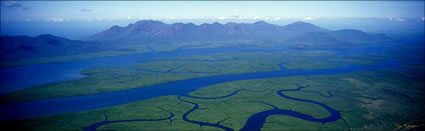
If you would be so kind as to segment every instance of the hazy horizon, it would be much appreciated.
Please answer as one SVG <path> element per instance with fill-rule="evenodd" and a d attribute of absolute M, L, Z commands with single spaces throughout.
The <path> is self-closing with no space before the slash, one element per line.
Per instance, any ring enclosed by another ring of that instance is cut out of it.
<path fill-rule="evenodd" d="M 1 35 L 22 35 L 35 36 L 43 34 L 50 34 L 73 39 L 79 39 L 107 29 L 115 25 L 126 26 L 139 20 L 157 20 L 168 24 L 175 23 L 192 23 L 197 24 L 218 22 L 223 24 L 228 22 L 247 23 L 253 23 L 257 21 L 265 21 L 272 24 L 283 25 L 298 21 L 302 21 L 314 24 L 321 27 L 333 30 L 344 29 L 355 29 L 362 30 L 366 32 L 377 32 L 381 33 L 390 32 L 399 32 L 404 33 L 412 30 L 416 30 L 424 24 L 424 1 L 409 1 L 405 2 L 395 1 L 352 1 L 348 2 L 328 1 L 315 2 L 307 1 L 294 2 L 282 1 L 265 2 L 247 1 L 218 2 L 210 1 L 203 2 L 195 1 L 178 2 L 162 1 L 157 2 L 147 1 L 128 1 L 124 2 L 104 1 L 99 2 L 85 1 L 72 2 L 62 1 L 2 1 L 1 16 Z"/>

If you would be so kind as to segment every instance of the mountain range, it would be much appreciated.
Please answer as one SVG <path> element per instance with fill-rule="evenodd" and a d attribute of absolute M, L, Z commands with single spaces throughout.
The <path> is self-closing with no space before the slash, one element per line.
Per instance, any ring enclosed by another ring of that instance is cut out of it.
<path fill-rule="evenodd" d="M 103 46 L 104 44 L 103 42 L 93 41 L 88 41 L 72 40 L 65 38 L 55 36 L 51 35 L 41 35 L 36 37 L 22 36 L 0 36 L 1 43 L 0 47 L 0 54 L 1 52 L 0 60 L 3 61 L 17 60 L 26 59 L 38 58 L 60 56 L 65 56 L 82 54 L 89 53 L 93 53 L 105 51 L 111 51 L 124 50 L 113 47 Z"/>
<path fill-rule="evenodd" d="M 231 22 L 224 24 L 217 23 L 196 25 L 191 23 L 182 23 L 166 24 L 160 21 L 148 20 L 142 20 L 129 25 L 125 27 L 114 26 L 104 31 L 97 33 L 82 40 L 72 40 L 51 35 L 41 35 L 36 37 L 20 36 L 0 36 L 1 40 L 0 57 L 1 61 L 11 61 L 25 59 L 75 55 L 108 51 L 130 51 L 135 47 L 142 48 L 145 43 L 149 48 L 153 45 L 168 46 L 163 43 L 174 43 L 185 42 L 200 41 L 205 43 L 217 41 L 227 43 L 234 41 L 246 41 L 257 44 L 272 43 L 275 45 L 281 45 L 298 48 L 321 47 L 331 48 L 336 47 L 354 47 L 358 45 L 366 45 L 392 40 L 384 34 L 372 34 L 363 32 L 359 30 L 347 29 L 334 31 L 322 28 L 312 24 L 303 22 L 297 22 L 283 26 L 274 25 L 263 21 L 252 23 L 235 23 Z"/>
<path fill-rule="evenodd" d="M 192 23 L 182 23 L 166 24 L 160 21 L 148 20 L 144 20 L 142 21 L 138 21 L 125 27 L 114 26 L 107 30 L 95 34 L 87 38 L 87 40 L 108 41 L 136 41 L 140 42 L 159 41 L 213 41 L 236 40 L 268 40 L 279 41 L 285 43 L 303 43 L 314 44 L 315 40 L 319 40 L 319 42 L 335 42 L 331 44 L 341 44 L 374 43 L 387 40 L 390 38 L 383 34 L 370 34 L 357 30 L 348 29 L 333 31 L 325 29 L 309 23 L 301 22 L 297 22 L 283 26 L 274 25 L 263 21 L 256 22 L 251 24 L 247 23 L 235 23 L 231 22 L 224 24 L 217 23 L 196 25 Z"/>

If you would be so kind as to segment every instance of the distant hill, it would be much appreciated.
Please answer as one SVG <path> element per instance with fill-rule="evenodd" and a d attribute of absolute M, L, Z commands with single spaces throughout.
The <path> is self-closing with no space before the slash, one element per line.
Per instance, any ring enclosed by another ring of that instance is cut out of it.
<path fill-rule="evenodd" d="M 147 20 L 142 20 L 124 27 L 114 26 L 107 30 L 95 34 L 88 38 L 88 40 L 115 41 L 122 41 L 124 40 L 129 41 L 136 40 L 140 41 L 159 40 L 173 40 L 177 41 L 196 40 L 257 40 L 262 39 L 281 40 L 285 40 L 291 37 L 303 34 L 309 32 L 326 32 L 327 30 L 305 22 L 298 22 L 284 26 L 279 26 L 260 21 L 252 24 L 242 23 L 235 23 L 231 22 L 224 24 L 217 23 L 197 25 L 190 23 L 186 24 L 182 23 L 166 24 L 159 21 Z"/>
<path fill-rule="evenodd" d="M 358 45 L 366 45 L 392 40 L 384 34 L 371 34 L 356 30 L 348 29 L 333 31 L 321 28 L 312 24 L 303 22 L 297 22 L 283 26 L 274 25 L 263 21 L 252 23 L 235 23 L 231 22 L 224 24 L 217 23 L 196 25 L 191 23 L 182 23 L 166 24 L 160 21 L 146 20 L 142 20 L 124 27 L 114 26 L 104 31 L 95 34 L 91 36 L 84 41 L 72 40 L 51 35 L 41 35 L 36 37 L 20 36 L 1 36 L 0 60 L 4 61 L 37 58 L 59 56 L 65 56 L 99 52 L 104 51 L 123 51 L 137 47 L 143 46 L 132 46 L 132 44 L 141 44 L 145 43 L 150 44 L 145 46 L 154 46 L 158 43 L 164 44 L 176 42 L 206 41 L 235 42 L 242 42 L 240 45 L 258 44 L 283 45 L 290 47 L 304 48 L 315 47 L 324 47 L 328 48 L 337 47 L 354 47 Z M 173 46 L 179 46 L 174 43 Z"/>
<path fill-rule="evenodd" d="M 20 36 L 0 36 L 1 39 L 0 58 L 3 61 L 15 60 L 26 59 L 47 57 L 75 55 L 87 53 L 93 53 L 101 51 L 116 50 L 118 49 L 110 47 L 105 47 L 99 42 L 90 41 L 92 42 L 72 40 L 51 35 L 41 35 L 36 37 Z"/>
<path fill-rule="evenodd" d="M 305 33 L 314 32 L 328 32 L 331 30 L 324 29 L 310 23 L 303 22 L 299 21 L 300 22 L 297 22 L 283 26 L 281 27 L 283 31 L 284 31 L 289 34 L 292 34 L 292 36 L 296 36 L 301 35 Z"/>
<path fill-rule="evenodd" d="M 153 51 L 160 50 L 164 51 L 182 48 L 198 48 L 221 47 L 249 46 L 260 47 L 270 47 L 283 46 L 295 48 L 347 48 L 362 47 L 391 40 L 386 34 L 372 34 L 363 32 L 359 30 L 347 29 L 334 31 L 325 29 L 309 23 L 303 22 L 297 22 L 282 26 L 274 25 L 263 21 L 259 21 L 254 23 L 235 23 L 231 22 L 224 24 L 217 23 L 196 25 L 191 23 L 182 23 L 166 24 L 160 21 L 146 20 L 142 20 L 124 27 L 114 26 L 104 31 L 95 34 L 84 40 L 72 40 L 51 35 L 42 35 L 34 37 L 22 36 L 0 36 L 0 67 L 22 65 L 34 63 L 53 62 L 89 58 L 105 55 L 113 55 L 126 54 L 140 51 L 149 50 Z M 39 58 L 53 58 L 51 59 L 37 59 Z"/>
<path fill-rule="evenodd" d="M 310 33 L 305 33 L 299 36 L 296 36 L 291 38 L 284 42 L 287 43 L 287 46 L 299 48 L 313 47 L 315 48 L 322 47 L 326 48 L 331 47 L 346 47 L 351 46 L 351 43 L 342 41 L 337 39 L 330 35 L 330 33 L 324 32 L 308 32 Z"/>
<path fill-rule="evenodd" d="M 297 22 L 282 26 L 275 25 L 262 21 L 251 23 L 235 23 L 231 22 L 224 24 L 217 23 L 196 25 L 191 23 L 186 24 L 182 23 L 166 24 L 160 21 L 148 20 L 142 20 L 124 27 L 114 26 L 107 30 L 95 34 L 89 37 L 87 40 L 130 42 L 137 42 L 172 41 L 215 41 L 238 40 L 267 41 L 279 41 L 293 47 L 334 47 L 339 46 L 344 47 L 362 44 L 368 44 L 381 42 L 391 39 L 383 34 L 370 34 L 357 30 L 348 29 L 333 31 L 321 28 L 312 24 L 304 22 Z"/>
<path fill-rule="evenodd" d="M 293 37 L 284 42 L 287 46 L 292 47 L 302 48 L 311 47 L 317 48 L 320 47 L 330 48 L 335 47 L 349 47 L 366 46 L 368 45 L 386 41 L 391 40 L 391 38 L 390 38 L 384 34 L 370 34 L 357 30 L 349 29 L 345 29 L 343 30 L 332 31 L 322 32 L 312 32 L 304 33 L 304 34 Z"/>
<path fill-rule="evenodd" d="M 370 34 L 363 32 L 359 30 L 347 29 L 343 29 L 345 30 L 339 30 L 331 32 L 330 31 L 330 35 L 339 40 L 347 42 L 358 43 L 371 43 L 383 41 L 391 39 L 390 38 L 384 34 Z"/>

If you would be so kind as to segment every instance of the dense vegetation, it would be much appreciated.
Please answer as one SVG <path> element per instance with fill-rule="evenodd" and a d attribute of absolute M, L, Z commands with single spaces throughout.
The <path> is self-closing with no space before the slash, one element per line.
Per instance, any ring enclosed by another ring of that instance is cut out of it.
<path fill-rule="evenodd" d="M 318 118 L 325 117 L 330 114 L 319 106 L 302 102 L 284 99 L 277 95 L 276 91 L 282 89 L 294 89 L 301 85 L 310 87 L 298 92 L 289 92 L 284 94 L 292 97 L 319 101 L 332 107 L 341 112 L 343 118 L 336 122 L 324 124 L 306 121 L 291 117 L 279 115 L 270 116 L 264 125 L 263 129 L 306 129 L 305 124 L 312 125 L 307 129 L 373 129 L 385 130 L 394 129 L 405 123 L 419 121 L 424 117 L 422 112 L 424 96 L 422 89 L 424 83 L 420 81 L 401 79 L 401 77 L 410 78 L 415 76 L 391 69 L 383 69 L 375 71 L 362 71 L 338 75 L 324 76 L 298 77 L 275 78 L 238 81 L 219 84 L 203 88 L 190 94 L 191 96 L 204 97 L 213 97 L 224 96 L 240 89 L 245 89 L 251 91 L 240 91 L 236 95 L 220 99 L 201 99 L 182 97 L 182 99 L 199 104 L 199 109 L 191 113 L 186 117 L 190 120 L 212 123 L 223 121 L 219 124 L 236 130 L 242 128 L 248 118 L 255 113 L 273 108 L 260 102 L 268 103 L 282 109 L 287 109 L 310 115 Z M 158 121 L 125 121 L 104 125 L 97 128 L 104 130 L 147 130 L 151 129 L 166 130 L 176 130 L 181 129 L 202 130 L 219 129 L 206 126 L 201 126 L 183 121 L 181 116 L 191 109 L 193 105 L 178 100 L 177 96 L 164 96 L 143 101 L 78 113 L 74 113 L 3 122 L 3 126 L 20 125 L 16 128 L 23 129 L 46 130 L 54 129 L 73 130 L 79 130 L 96 123 L 104 121 L 106 116 L 108 121 L 154 119 L 166 118 L 170 116 L 170 112 L 174 113 L 172 118 Z M 334 97 L 325 97 L 328 91 L 332 93 Z"/>
<path fill-rule="evenodd" d="M 316 122 L 312 122 L 285 115 L 272 115 L 267 118 L 262 129 L 267 130 L 282 129 L 295 130 L 300 129 L 323 130 L 339 130 L 343 129 L 356 130 L 391 130 L 412 129 L 423 128 L 425 94 L 423 90 L 425 85 L 423 80 L 424 64 L 420 62 L 411 63 L 418 60 L 422 54 L 417 53 L 415 58 L 401 54 L 408 52 L 413 56 L 417 50 L 423 49 L 422 45 L 410 45 L 403 48 L 392 47 L 383 52 L 352 54 L 342 54 L 331 51 L 301 50 L 266 52 L 223 53 L 206 55 L 200 55 L 146 60 L 124 67 L 100 67 L 83 70 L 81 74 L 88 76 L 81 79 L 41 85 L 21 90 L 2 96 L 3 102 L 10 103 L 52 98 L 110 92 L 138 88 L 191 78 L 232 74 L 275 71 L 281 69 L 280 65 L 289 69 L 322 69 L 340 67 L 346 64 L 351 65 L 375 65 L 388 60 L 400 60 L 400 68 L 386 68 L 374 70 L 366 70 L 333 75 L 285 77 L 236 81 L 217 84 L 199 89 L 190 93 L 186 96 L 164 96 L 116 106 L 87 111 L 7 121 L 1 122 L 2 127 L 12 127 L 16 129 L 31 130 L 88 130 L 92 129 L 103 130 L 220 130 L 220 128 L 195 123 L 206 123 L 223 126 L 235 130 L 241 129 L 252 115 L 273 109 L 273 106 L 283 110 L 289 110 L 309 115 L 315 118 L 324 118 L 329 116 L 329 112 L 320 106 L 302 101 L 297 101 L 280 97 L 277 92 L 284 89 L 295 89 L 302 86 L 307 87 L 295 92 L 283 92 L 284 95 L 294 98 L 317 101 L 333 108 L 341 113 L 341 119 L 334 122 L 324 124 Z"/>

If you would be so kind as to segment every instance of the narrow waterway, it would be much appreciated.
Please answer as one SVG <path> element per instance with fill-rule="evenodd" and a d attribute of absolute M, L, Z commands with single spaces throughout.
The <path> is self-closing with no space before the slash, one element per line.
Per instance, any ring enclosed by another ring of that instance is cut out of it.
<path fill-rule="evenodd" d="M 184 96 L 189 93 L 198 89 L 212 85 L 227 82 L 242 80 L 269 78 L 279 77 L 298 76 L 325 75 L 330 75 L 350 72 L 362 70 L 373 70 L 381 68 L 388 68 L 399 67 L 394 61 L 387 61 L 375 66 L 359 66 L 349 65 L 341 67 L 325 69 L 302 70 L 294 69 L 286 69 L 282 66 L 281 70 L 277 71 L 248 73 L 242 74 L 237 74 L 214 76 L 203 77 L 177 81 L 146 87 L 127 90 L 93 95 L 68 97 L 34 101 L 11 104 L 2 104 L 2 112 L 1 110 L 2 120 L 18 119 L 32 117 L 48 115 L 66 113 L 83 111 L 118 105 L 162 96 L 175 95 Z"/>

